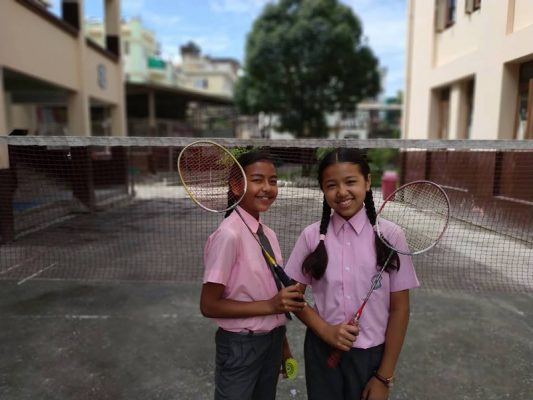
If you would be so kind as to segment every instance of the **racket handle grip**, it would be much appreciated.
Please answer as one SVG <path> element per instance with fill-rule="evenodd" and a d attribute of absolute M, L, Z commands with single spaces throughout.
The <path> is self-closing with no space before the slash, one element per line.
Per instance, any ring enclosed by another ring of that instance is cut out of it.
<path fill-rule="evenodd" d="M 329 368 L 336 368 L 339 363 L 342 357 L 343 353 L 341 350 L 335 349 L 333 350 L 332 350 L 327 360 L 327 364 Z M 352 319 L 347 322 L 351 325 L 356 325 L 356 324 L 359 320 L 361 313 L 362 309 L 360 308 L 357 312 L 353 319 Z"/>
<path fill-rule="evenodd" d="M 276 274 L 279 279 L 282 283 L 284 287 L 290 286 L 295 284 L 297 282 L 296 281 L 290 278 L 279 265 L 277 265 L 273 267 Z M 306 300 L 302 299 L 298 299 L 297 301 L 303 302 Z"/>
<path fill-rule="evenodd" d="M 327 366 L 330 368 L 336 368 L 338 365 L 342 357 L 343 353 L 341 350 L 336 349 L 332 351 L 331 352 L 327 360 Z"/>
<path fill-rule="evenodd" d="M 277 276 L 284 286 L 285 287 L 292 285 L 296 282 L 290 278 L 279 265 L 277 265 L 273 267 L 275 272 Z"/>

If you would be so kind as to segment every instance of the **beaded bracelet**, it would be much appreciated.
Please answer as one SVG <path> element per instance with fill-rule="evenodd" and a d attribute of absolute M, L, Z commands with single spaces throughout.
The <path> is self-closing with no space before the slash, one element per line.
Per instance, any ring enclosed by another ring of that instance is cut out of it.
<path fill-rule="evenodd" d="M 391 388 L 393 385 L 393 381 L 394 377 L 392 376 L 389 378 L 387 378 L 381 375 L 376 371 L 375 371 L 373 375 L 379 381 L 388 388 Z"/>

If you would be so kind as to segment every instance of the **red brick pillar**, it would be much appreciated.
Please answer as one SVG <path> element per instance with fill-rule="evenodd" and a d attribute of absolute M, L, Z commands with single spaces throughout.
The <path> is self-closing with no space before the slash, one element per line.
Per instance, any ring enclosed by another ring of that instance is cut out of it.
<path fill-rule="evenodd" d="M 11 168 L 6 169 L 0 169 L 0 243 L 5 243 L 13 241 L 15 236 L 14 221 L 14 215 L 13 200 L 16 187 L 15 169 Z"/>
<path fill-rule="evenodd" d="M 73 195 L 92 211 L 96 208 L 96 202 L 94 184 L 92 162 L 89 148 L 85 147 L 71 147 L 71 161 L 72 167 L 71 176 L 71 180 Z"/>

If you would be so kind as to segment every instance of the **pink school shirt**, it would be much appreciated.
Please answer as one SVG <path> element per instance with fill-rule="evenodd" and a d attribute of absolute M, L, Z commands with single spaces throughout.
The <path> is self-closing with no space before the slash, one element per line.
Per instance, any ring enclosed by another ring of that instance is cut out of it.
<path fill-rule="evenodd" d="M 242 301 L 253 301 L 268 300 L 277 294 L 278 290 L 272 274 L 263 256 L 260 246 L 248 230 L 235 210 L 228 217 L 224 219 L 215 232 L 209 236 L 204 251 L 204 261 L 205 269 L 203 282 L 219 283 L 225 286 L 224 298 Z M 251 330 L 261 332 L 269 331 L 286 323 L 286 318 L 284 314 L 276 314 L 274 315 L 258 316 L 246 318 L 220 318 L 215 320 L 218 326 L 226 330 L 236 332 Z M 275 260 L 282 265 L 281 251 L 275 233 L 263 223 L 264 232 L 273 248 Z M 241 208 L 237 207 L 240 213 L 253 232 L 257 231 L 260 222 Z"/>
<path fill-rule="evenodd" d="M 320 221 L 305 228 L 298 240 L 285 268 L 286 273 L 295 280 L 307 285 L 311 285 L 316 310 L 321 317 L 330 324 L 337 324 L 352 318 L 370 289 L 372 277 L 378 274 L 374 240 L 374 232 L 364 208 L 348 220 L 334 213 L 331 218 L 325 241 L 329 261 L 325 274 L 319 281 L 302 272 L 301 266 L 307 255 L 314 251 L 319 241 L 319 231 Z M 390 293 L 418 287 L 419 283 L 410 256 L 400 255 L 400 270 L 389 273 L 383 272 L 381 287 L 374 290 L 360 318 L 360 333 L 352 347 L 367 348 L 384 343 L 390 308 Z M 403 236 L 399 238 L 388 235 L 396 226 L 390 223 L 383 223 L 384 237 L 389 238 L 393 247 L 406 240 Z"/>

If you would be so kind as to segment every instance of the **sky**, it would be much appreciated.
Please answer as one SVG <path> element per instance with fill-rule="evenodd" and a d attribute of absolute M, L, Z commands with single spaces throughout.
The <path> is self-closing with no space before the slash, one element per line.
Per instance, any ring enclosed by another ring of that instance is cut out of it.
<path fill-rule="evenodd" d="M 121 0 L 122 16 L 126 18 L 140 16 L 145 26 L 154 32 L 161 48 L 162 57 L 180 62 L 179 47 L 190 40 L 201 46 L 202 54 L 217 57 L 229 57 L 237 59 L 242 64 L 244 60 L 246 37 L 252 26 L 253 22 L 260 14 L 264 6 L 273 0 Z M 406 12 L 407 0 L 339 0 L 344 4 L 349 5 L 362 22 L 364 35 L 380 62 L 380 66 L 386 67 L 387 75 L 383 84 L 385 97 L 394 96 L 403 89 L 405 57 Z M 104 0 L 84 0 L 85 16 L 102 19 Z M 60 0 L 52 0 L 52 11 L 58 13 Z"/>

